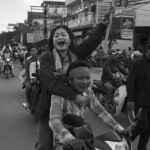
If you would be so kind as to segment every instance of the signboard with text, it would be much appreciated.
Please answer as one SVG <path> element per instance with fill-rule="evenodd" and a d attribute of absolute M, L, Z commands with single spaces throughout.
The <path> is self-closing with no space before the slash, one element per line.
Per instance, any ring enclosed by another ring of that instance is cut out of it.
<path fill-rule="evenodd" d="M 114 39 L 123 39 L 128 40 L 133 39 L 134 22 L 134 17 L 132 16 L 120 16 L 118 17 L 113 17 L 112 24 L 112 31 L 111 29 L 112 33 L 111 31 L 112 37 Z"/>
<path fill-rule="evenodd" d="M 58 18 L 65 17 L 67 16 L 67 8 L 59 8 L 53 7 L 49 7 L 47 11 L 48 16 L 53 17 L 58 17 L 56 18 L 60 17 Z"/>
<path fill-rule="evenodd" d="M 97 16 L 96 21 L 96 23 L 99 23 L 100 21 L 104 16 L 106 12 L 110 6 L 110 3 L 98 2 L 97 3 L 97 11 L 96 18 Z"/>
<path fill-rule="evenodd" d="M 121 26 L 122 24 L 121 29 L 121 35 L 122 39 L 132 39 L 133 38 L 133 34 L 134 22 L 134 18 L 129 16 L 124 16 L 122 17 Z"/>
<path fill-rule="evenodd" d="M 34 41 L 35 43 L 40 41 L 41 39 L 42 41 L 41 31 L 34 31 Z"/>
<path fill-rule="evenodd" d="M 27 33 L 27 43 L 34 43 L 34 33 Z"/>

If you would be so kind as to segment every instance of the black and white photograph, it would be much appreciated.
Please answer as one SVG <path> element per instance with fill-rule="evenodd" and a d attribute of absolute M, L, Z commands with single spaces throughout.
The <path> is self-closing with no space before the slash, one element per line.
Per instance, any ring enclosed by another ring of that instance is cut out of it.
<path fill-rule="evenodd" d="M 0 103 L 0 150 L 150 150 L 150 46 L 150 0 L 1 0 L 0 3 Z"/>

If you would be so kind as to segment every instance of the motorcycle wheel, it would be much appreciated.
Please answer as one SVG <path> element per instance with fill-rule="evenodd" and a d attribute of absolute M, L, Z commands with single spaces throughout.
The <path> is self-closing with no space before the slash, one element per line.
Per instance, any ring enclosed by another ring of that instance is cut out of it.
<path fill-rule="evenodd" d="M 8 80 L 9 76 L 9 68 L 6 68 L 6 77 Z"/>
<path fill-rule="evenodd" d="M 135 123 L 134 122 L 135 115 L 134 111 L 132 111 L 126 110 L 126 114 L 128 122 L 131 124 Z"/>

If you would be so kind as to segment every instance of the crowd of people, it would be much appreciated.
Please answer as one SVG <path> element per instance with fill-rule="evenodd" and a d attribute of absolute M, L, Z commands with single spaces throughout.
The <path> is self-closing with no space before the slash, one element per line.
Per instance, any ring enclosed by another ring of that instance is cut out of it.
<path fill-rule="evenodd" d="M 115 131 L 122 133 L 127 133 L 127 131 L 108 113 L 114 110 L 112 102 L 112 94 L 115 88 L 119 86 L 113 73 L 120 72 L 127 76 L 128 76 L 127 83 L 127 104 L 128 108 L 136 113 L 140 110 L 141 117 L 136 119 L 137 123 L 130 135 L 132 142 L 139 134 L 140 137 L 137 150 L 145 150 L 149 139 L 150 133 L 150 78 L 150 41 L 147 42 L 146 51 L 143 56 L 140 52 L 135 51 L 133 54 L 125 54 L 125 50 L 121 53 L 119 50 L 111 51 L 109 58 L 103 63 L 102 84 L 107 90 L 108 111 L 100 104 L 91 88 L 90 66 L 85 60 L 88 58 L 101 42 L 105 34 L 106 29 L 109 22 L 109 15 L 114 11 L 114 7 L 111 7 L 105 15 L 101 23 L 99 23 L 95 31 L 80 44 L 75 44 L 75 38 L 71 30 L 67 26 L 63 25 L 56 26 L 52 31 L 49 40 L 48 50 L 42 46 L 40 47 L 33 45 L 28 49 L 28 53 L 25 54 L 25 66 L 19 75 L 23 89 L 25 89 L 26 98 L 26 102 L 23 103 L 23 106 L 30 111 L 32 115 L 34 115 L 37 121 L 37 128 L 38 142 L 36 146 L 37 150 L 63 150 L 63 144 L 69 144 L 73 150 L 86 150 L 86 146 L 83 140 L 76 139 L 69 131 L 62 121 L 63 116 L 68 113 L 75 114 L 83 118 L 85 108 L 87 107 L 94 112 L 95 115 L 103 120 L 103 122 Z M 9 51 L 5 47 L 6 51 L 5 57 L 11 57 L 13 52 Z M 128 63 L 128 70 L 123 63 L 122 65 L 123 60 Z"/>

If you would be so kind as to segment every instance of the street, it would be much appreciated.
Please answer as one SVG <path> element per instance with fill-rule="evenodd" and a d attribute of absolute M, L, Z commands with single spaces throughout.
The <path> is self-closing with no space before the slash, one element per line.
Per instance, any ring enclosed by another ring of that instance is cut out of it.
<path fill-rule="evenodd" d="M 36 123 L 33 116 L 32 116 L 22 107 L 22 103 L 25 102 L 25 93 L 23 89 L 21 88 L 22 86 L 20 81 L 18 77 L 18 75 L 22 69 L 22 68 L 18 63 L 14 63 L 15 77 L 11 77 L 7 80 L 4 75 L 0 75 L 0 96 L 1 94 L 0 101 L 0 119 L 1 117 L 0 125 L 1 129 L 0 130 L 0 150 L 34 150 L 35 143 L 37 142 L 37 136 Z M 111 130 L 107 127 L 99 120 L 88 110 L 87 110 L 85 114 L 85 120 L 91 124 L 95 136 L 96 136 L 109 131 Z M 120 116 L 115 119 L 122 125 L 122 126 L 126 128 L 129 125 L 127 121 L 125 116 L 120 115 Z M 92 79 L 96 78 L 100 79 L 100 75 L 96 74 L 98 73 L 102 74 L 100 72 L 92 71 Z M 137 143 L 137 139 L 133 144 L 133 150 L 136 150 Z M 150 149 L 150 143 L 149 141 L 148 149 Z"/>

